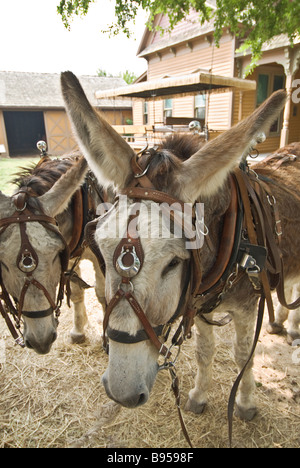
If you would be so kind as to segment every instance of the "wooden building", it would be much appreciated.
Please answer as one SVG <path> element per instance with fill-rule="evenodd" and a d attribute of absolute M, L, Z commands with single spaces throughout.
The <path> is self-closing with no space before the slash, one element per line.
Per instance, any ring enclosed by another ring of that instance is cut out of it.
<path fill-rule="evenodd" d="M 77 146 L 72 134 L 69 121 L 66 114 L 60 88 L 60 74 L 12 72 L 0 72 L 0 157 L 16 156 L 37 153 L 36 144 L 41 138 L 47 142 L 49 154 L 60 155 L 73 151 Z M 86 93 L 93 106 L 104 114 L 106 118 L 112 125 L 128 123 L 132 118 L 132 112 L 131 103 L 117 101 L 99 100 L 95 99 L 95 90 L 113 88 L 126 84 L 121 78 L 90 76 L 80 76 L 79 78 Z"/>
<path fill-rule="evenodd" d="M 213 21 L 200 25 L 197 12 L 191 11 L 189 15 L 175 27 L 171 33 L 145 29 L 137 54 L 147 60 L 148 66 L 147 72 L 139 79 L 139 83 L 129 86 L 127 92 L 128 97 L 133 86 L 138 86 L 140 99 L 133 99 L 133 121 L 135 125 L 149 124 L 158 125 L 166 122 L 167 117 L 190 118 L 198 117 L 207 123 L 210 133 L 210 138 L 227 129 L 248 115 L 276 89 L 286 88 L 289 96 L 285 109 L 280 119 L 274 124 L 266 141 L 259 146 L 260 152 L 270 152 L 290 142 L 300 140 L 300 72 L 299 68 L 300 58 L 300 40 L 295 40 L 294 47 L 290 46 L 288 38 L 284 35 L 277 37 L 263 48 L 263 54 L 258 66 L 245 82 L 249 83 L 254 81 L 257 85 L 250 89 L 238 82 L 237 78 L 244 79 L 246 68 L 250 61 L 250 55 L 237 54 L 236 51 L 240 45 L 237 39 L 228 32 L 224 33 L 217 48 L 213 37 L 214 28 Z M 211 76 L 211 82 L 204 86 L 200 79 L 198 91 L 186 86 L 187 93 L 175 94 L 159 99 L 159 95 L 152 89 L 153 97 L 142 98 L 142 89 L 151 89 L 151 84 L 160 81 L 162 88 L 165 80 L 181 76 L 182 83 L 192 75 L 197 74 Z M 155 17 L 154 25 L 165 30 L 169 25 L 167 16 L 160 14 Z M 228 89 L 220 85 L 217 93 L 213 85 L 214 76 L 228 78 Z M 115 90 L 114 96 L 115 100 L 122 94 Z M 95 93 L 99 97 L 105 93 Z"/>

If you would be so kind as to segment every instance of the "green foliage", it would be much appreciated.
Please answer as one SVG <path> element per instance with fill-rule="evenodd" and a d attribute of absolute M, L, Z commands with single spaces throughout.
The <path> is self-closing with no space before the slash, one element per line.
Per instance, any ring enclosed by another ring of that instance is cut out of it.
<path fill-rule="evenodd" d="M 88 12 L 90 4 L 96 0 L 61 0 L 59 5 L 57 7 L 57 11 L 59 15 L 61 15 L 63 23 L 67 29 L 70 29 L 70 23 L 72 18 L 74 14 L 78 16 L 85 16 Z"/>
<path fill-rule="evenodd" d="M 239 38 L 244 39 L 244 44 L 240 47 L 239 52 L 243 52 L 250 48 L 252 56 L 251 63 L 247 70 L 249 74 L 253 69 L 261 56 L 263 44 L 271 41 L 273 37 L 285 33 L 288 37 L 292 46 L 293 40 L 297 34 L 300 34 L 300 2 L 297 0 L 279 0 L 272 2 L 268 0 L 217 0 L 217 9 L 215 13 L 215 36 L 217 43 L 222 35 L 223 28 L 229 28 L 231 32 Z"/>
<path fill-rule="evenodd" d="M 118 35 L 121 31 L 129 37 L 131 33 L 129 26 L 135 20 L 138 10 L 141 8 L 148 12 L 149 18 L 147 25 L 151 30 L 155 15 L 159 13 L 168 14 L 170 23 L 170 30 L 187 15 L 191 8 L 199 12 L 199 20 L 201 24 L 214 17 L 215 25 L 215 39 L 217 47 L 224 30 L 228 29 L 239 38 L 244 39 L 244 43 L 239 51 L 251 50 L 252 60 L 248 73 L 252 70 L 260 57 L 263 43 L 270 41 L 275 35 L 285 34 L 289 37 L 291 45 L 296 35 L 300 33 L 300 0 L 294 0 L 246 0 L 216 0 L 216 9 L 209 7 L 204 0 L 116 0 L 115 10 L 116 22 L 108 26 L 109 34 Z M 70 22 L 73 15 L 85 15 L 89 9 L 89 4 L 96 0 L 61 0 L 60 4 L 57 9 L 66 27 L 70 27 Z"/>
<path fill-rule="evenodd" d="M 137 78 L 137 77 L 134 73 L 127 70 L 126 71 L 120 74 L 120 75 L 127 84 L 132 84 Z"/>
<path fill-rule="evenodd" d="M 126 72 L 121 72 L 116 76 L 122 78 L 127 84 L 131 84 L 132 83 L 136 80 L 137 76 L 132 72 L 131 72 L 128 70 L 124 71 Z M 98 69 L 96 73 L 97 73 L 98 76 L 103 77 L 113 77 L 114 75 L 110 73 L 109 74 L 106 70 L 100 69 Z"/>

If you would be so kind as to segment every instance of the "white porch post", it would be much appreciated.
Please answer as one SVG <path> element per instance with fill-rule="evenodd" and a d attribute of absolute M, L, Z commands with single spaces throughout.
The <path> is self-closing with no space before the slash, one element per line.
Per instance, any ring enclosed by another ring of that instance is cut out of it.
<path fill-rule="evenodd" d="M 291 108 L 292 91 L 292 85 L 295 74 L 299 67 L 300 61 L 300 49 L 292 49 L 289 47 L 285 47 L 284 52 L 285 58 L 282 64 L 284 68 L 286 76 L 286 81 L 287 101 L 284 109 L 283 122 L 280 141 L 280 147 L 284 147 L 288 144 L 289 130 L 289 124 Z"/>
<path fill-rule="evenodd" d="M 287 145 L 288 144 L 289 130 L 289 125 L 291 106 L 292 84 L 292 75 L 290 74 L 286 76 L 286 83 L 287 99 L 284 110 L 283 119 L 283 124 L 281 132 L 280 141 L 280 146 L 281 148 Z"/>

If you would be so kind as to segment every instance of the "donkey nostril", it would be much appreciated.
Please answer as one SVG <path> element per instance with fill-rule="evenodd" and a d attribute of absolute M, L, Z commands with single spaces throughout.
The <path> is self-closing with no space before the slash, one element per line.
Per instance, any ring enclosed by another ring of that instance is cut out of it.
<path fill-rule="evenodd" d="M 52 343 L 57 339 L 57 333 L 55 332 L 53 332 L 51 344 Z"/>
<path fill-rule="evenodd" d="M 25 340 L 25 346 L 30 349 L 34 349 L 33 348 L 28 340 Z"/>
<path fill-rule="evenodd" d="M 145 404 L 148 398 L 146 394 L 145 393 L 141 393 L 139 397 L 138 403 L 137 406 L 140 406 L 144 404 L 144 402 Z"/>

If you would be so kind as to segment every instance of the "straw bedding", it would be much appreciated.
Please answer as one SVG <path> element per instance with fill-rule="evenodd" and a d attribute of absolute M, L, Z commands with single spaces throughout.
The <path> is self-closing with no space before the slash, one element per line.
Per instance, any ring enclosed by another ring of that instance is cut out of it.
<path fill-rule="evenodd" d="M 86 343 L 79 345 L 70 345 L 68 334 L 72 324 L 72 311 L 63 305 L 58 338 L 49 355 L 39 356 L 30 350 L 16 347 L 3 322 L 0 322 L 0 448 L 64 448 L 79 447 L 118 448 L 189 448 L 181 432 L 167 370 L 159 374 L 150 399 L 147 404 L 135 410 L 121 408 L 108 399 L 99 379 L 107 366 L 108 358 L 101 347 L 101 327 L 102 313 L 92 290 L 88 290 L 86 298 L 90 321 Z M 257 384 L 257 400 L 259 412 L 252 422 L 246 423 L 234 418 L 233 443 L 234 447 L 281 447 L 288 448 L 300 446 L 300 399 L 299 364 L 293 362 L 292 356 L 296 349 L 286 344 L 285 336 L 268 336 L 264 328 L 258 345 L 255 363 L 255 376 Z M 228 446 L 227 427 L 227 402 L 230 390 L 236 374 L 236 367 L 233 360 L 232 343 L 233 331 L 231 323 L 225 328 L 216 330 L 217 353 L 215 358 L 213 386 L 210 395 L 210 403 L 202 416 L 183 411 L 184 419 L 194 447 L 222 448 Z M 196 369 L 193 348 L 193 338 L 183 346 L 177 367 L 180 383 L 183 407 L 190 389 L 193 385 Z M 84 280 L 93 281 L 92 269 L 88 262 L 84 262 Z"/>

